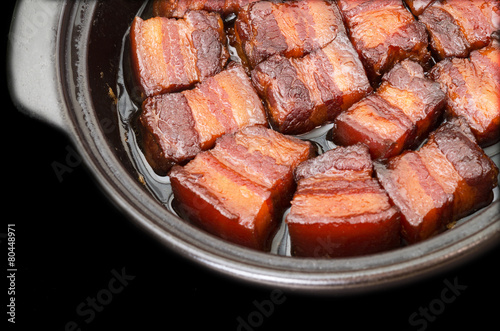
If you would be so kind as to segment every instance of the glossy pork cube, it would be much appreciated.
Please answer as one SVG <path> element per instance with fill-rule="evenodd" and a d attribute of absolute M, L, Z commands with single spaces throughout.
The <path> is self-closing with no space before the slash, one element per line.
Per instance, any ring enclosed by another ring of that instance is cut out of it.
<path fill-rule="evenodd" d="M 411 121 L 416 128 L 416 140 L 412 143 L 408 143 L 408 147 L 416 147 L 428 134 L 432 130 L 436 128 L 438 123 L 442 118 L 443 111 L 446 103 L 446 97 L 437 83 L 432 80 L 427 78 L 422 67 L 415 62 L 409 60 L 405 60 L 395 65 L 392 70 L 383 76 L 382 83 L 376 93 L 385 100 L 402 111 Z"/>
<path fill-rule="evenodd" d="M 399 212 L 390 202 L 389 198 L 378 183 L 372 176 L 372 162 L 367 148 L 361 145 L 346 147 L 338 147 L 303 163 L 296 170 L 295 176 L 298 182 L 297 190 L 292 201 L 292 206 L 286 220 L 290 234 L 292 255 L 304 257 L 344 257 L 371 254 L 392 249 L 400 246 L 400 225 Z"/>
<path fill-rule="evenodd" d="M 492 189 L 498 185 L 498 168 L 477 144 L 468 124 L 464 118 L 455 118 L 444 124 L 430 136 L 429 140 L 419 152 L 420 156 L 424 159 L 429 160 L 429 168 L 435 171 L 444 171 L 445 166 L 432 166 L 432 163 L 443 158 L 436 155 L 429 157 L 433 148 L 437 146 L 456 171 L 455 175 L 441 174 L 433 175 L 434 178 L 441 182 L 443 187 L 452 183 L 457 186 L 453 193 L 455 199 L 453 213 L 453 219 L 456 220 L 490 204 L 493 198 L 493 194 Z M 455 179 L 458 179 L 455 184 Z"/>
<path fill-rule="evenodd" d="M 226 133 L 235 132 L 244 127 L 255 125 L 267 126 L 267 118 L 262 104 L 242 66 L 237 64 L 232 64 L 227 69 L 216 75 L 207 79 L 195 88 L 178 93 L 165 94 L 148 98 L 144 101 L 139 121 L 143 138 L 143 151 L 149 163 L 158 174 L 165 175 L 173 164 L 184 162 L 192 158 L 201 151 L 213 147 L 216 139 Z"/>
<path fill-rule="evenodd" d="M 425 9 L 422 14 L 418 17 L 419 21 L 425 24 L 430 36 L 430 46 L 434 56 L 440 60 L 449 57 L 465 57 L 469 56 L 470 51 L 484 47 L 490 44 L 491 40 L 491 34 L 495 31 L 500 29 L 500 5 L 498 1 L 485 0 L 476 0 L 472 1 L 460 0 L 447 0 L 445 1 L 435 1 Z"/>
<path fill-rule="evenodd" d="M 318 126 L 334 120 L 340 112 L 347 109 L 354 103 L 370 93 L 372 89 L 358 56 L 345 34 L 339 34 L 336 39 L 323 49 L 319 49 L 301 58 L 289 58 L 279 55 L 275 55 L 260 63 L 251 73 L 253 85 L 265 103 L 269 118 L 274 128 L 282 133 L 291 134 L 298 134 L 307 132 Z"/>
<path fill-rule="evenodd" d="M 251 68 L 273 55 L 279 54 L 288 57 L 300 57 L 325 46 L 335 39 L 339 32 L 345 32 L 340 13 L 335 4 L 324 0 L 302 0 L 290 2 L 276 3 L 270 1 L 258 1 L 241 10 L 235 23 L 235 45 L 244 63 Z"/>
<path fill-rule="evenodd" d="M 500 141 L 500 44 L 495 41 L 489 46 L 472 52 L 469 58 L 459 58 L 447 59 L 440 62 L 432 69 L 431 76 L 440 83 L 442 88 L 448 96 L 447 110 L 450 116 L 462 116 L 466 118 L 479 144 L 484 147 Z"/>
<path fill-rule="evenodd" d="M 451 209 L 453 196 L 452 194 L 447 194 L 439 184 L 430 174 L 419 155 L 415 152 L 409 151 L 393 158 L 387 165 L 379 164 L 374 164 L 378 178 L 384 188 L 395 204 L 400 209 L 402 216 L 402 236 L 409 244 L 421 241 L 445 230 L 446 225 L 452 221 Z"/>
<path fill-rule="evenodd" d="M 225 17 L 231 14 L 237 14 L 242 8 L 250 3 L 258 1 L 259 0 L 153 0 L 153 15 L 156 16 L 173 17 L 182 18 L 188 11 L 195 10 L 203 10 L 212 12 L 216 12 Z"/>
<path fill-rule="evenodd" d="M 357 103 L 347 111 L 343 113 L 336 119 L 334 128 L 332 132 L 333 141 L 338 145 L 346 146 L 355 144 L 363 141 L 370 148 L 370 152 L 374 159 L 385 159 L 400 154 L 405 148 L 408 142 L 414 141 L 416 137 L 416 133 L 414 129 L 413 124 L 408 117 L 404 115 L 401 111 L 376 94 L 372 94 Z"/>
<path fill-rule="evenodd" d="M 402 236 L 409 243 L 415 243 L 431 237 L 445 230 L 447 225 L 491 203 L 493 196 L 492 189 L 498 185 L 498 169 L 485 153 L 476 143 L 465 120 L 461 118 L 445 123 L 431 135 L 429 139 L 423 147 L 417 151 L 407 152 L 390 160 L 386 165 L 376 163 L 375 168 L 378 179 L 402 214 Z"/>
<path fill-rule="evenodd" d="M 442 115 L 446 100 L 445 94 L 441 90 L 439 84 L 425 77 L 423 69 L 418 63 L 409 60 L 405 60 L 395 65 L 393 69 L 384 76 L 381 84 L 377 91 L 357 103 L 337 117 L 331 136 L 334 142 L 339 145 L 352 145 L 358 143 L 364 143 L 369 146 L 371 155 L 375 159 L 386 159 L 399 154 L 406 149 L 417 147 L 426 137 L 429 132 L 435 128 Z"/>
<path fill-rule="evenodd" d="M 391 69 L 394 64 L 405 59 L 410 59 L 426 66 L 431 58 L 427 48 L 428 44 L 428 36 L 424 25 L 416 21 L 414 17 L 404 6 L 402 0 L 379 1 L 375 0 L 339 0 L 339 5 L 350 33 L 351 41 L 358 52 L 374 87 L 377 86 L 383 74 Z"/>
<path fill-rule="evenodd" d="M 292 137 L 287 137 L 267 128 L 256 126 L 246 128 L 234 134 L 227 135 L 219 139 L 214 149 L 199 154 L 185 166 L 174 166 L 170 173 L 170 177 L 174 194 L 174 206 L 182 217 L 210 233 L 234 243 L 255 249 L 265 251 L 269 250 L 272 237 L 293 194 L 294 188 L 293 171 L 298 164 L 312 156 L 314 152 L 311 144 Z"/>
<path fill-rule="evenodd" d="M 156 17 L 146 20 L 136 17 L 131 25 L 131 50 L 133 67 L 136 79 L 145 97 L 166 93 L 177 92 L 190 87 L 197 83 L 222 71 L 228 59 L 229 55 L 226 46 L 226 39 L 222 19 L 218 14 L 201 11 L 190 11 L 183 19 Z"/>

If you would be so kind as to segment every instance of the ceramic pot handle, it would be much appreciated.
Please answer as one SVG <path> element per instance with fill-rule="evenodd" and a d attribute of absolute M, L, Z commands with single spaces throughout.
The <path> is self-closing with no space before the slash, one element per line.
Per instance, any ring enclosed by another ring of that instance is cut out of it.
<path fill-rule="evenodd" d="M 7 56 L 8 86 L 13 103 L 22 112 L 64 131 L 67 127 L 66 112 L 63 101 L 63 97 L 57 64 L 58 60 L 59 27 L 65 2 L 48 0 L 22 0 L 17 2 L 14 12 L 9 37 Z"/>

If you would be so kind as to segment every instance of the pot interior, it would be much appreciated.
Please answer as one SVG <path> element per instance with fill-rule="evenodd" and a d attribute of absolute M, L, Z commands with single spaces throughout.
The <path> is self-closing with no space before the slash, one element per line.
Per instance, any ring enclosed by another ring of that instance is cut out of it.
<path fill-rule="evenodd" d="M 86 1 L 67 6 L 67 16 L 75 20 L 72 32 L 66 39 L 72 44 L 72 57 L 84 57 L 86 70 L 76 69 L 74 83 L 77 87 L 83 77 L 90 102 L 83 110 L 91 120 L 75 112 L 70 115 L 83 132 L 89 126 L 98 131 L 100 135 L 90 135 L 85 139 L 94 139 L 88 145 L 106 146 L 99 152 L 112 153 L 111 157 L 119 163 L 113 173 L 114 178 L 106 178 L 110 183 L 120 181 L 120 186 L 128 208 L 134 216 L 153 233 L 154 237 L 177 251 L 214 269 L 255 282 L 309 289 L 327 288 L 334 289 L 358 288 L 399 282 L 403 279 L 422 275 L 462 260 L 464 250 L 478 251 L 479 247 L 488 247 L 499 238 L 498 213 L 498 188 L 495 189 L 495 202 L 484 210 L 459 221 L 455 228 L 422 243 L 371 256 L 346 259 L 308 259 L 291 257 L 286 227 L 282 226 L 274 241 L 271 253 L 261 253 L 233 245 L 203 232 L 177 217 L 171 203 L 172 197 L 168 177 L 157 176 L 144 159 L 134 129 L 134 122 L 140 109 L 135 86 L 131 73 L 128 55 L 128 30 L 136 14 L 147 18 L 149 9 L 147 1 L 119 0 Z M 325 137 L 330 127 L 326 126 L 300 138 L 313 141 L 321 151 L 334 147 Z M 498 144 L 486 151 L 499 163 Z M 86 43 L 85 52 L 73 46 L 79 43 Z M 132 187 L 129 192 L 122 187 Z"/>

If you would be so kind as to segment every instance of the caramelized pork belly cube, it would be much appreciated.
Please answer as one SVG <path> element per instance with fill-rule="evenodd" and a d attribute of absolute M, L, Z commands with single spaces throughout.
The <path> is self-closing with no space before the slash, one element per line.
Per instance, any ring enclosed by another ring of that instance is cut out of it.
<path fill-rule="evenodd" d="M 436 128 L 439 121 L 442 117 L 446 103 L 446 95 L 440 88 L 441 85 L 426 77 L 423 68 L 418 63 L 408 60 L 405 60 L 395 65 L 392 70 L 383 76 L 381 85 L 378 89 L 376 93 L 381 97 L 392 105 L 398 108 L 409 118 L 416 128 L 417 139 L 413 143 L 409 142 L 408 147 L 417 147 L 428 134 L 428 133 Z"/>
<path fill-rule="evenodd" d="M 449 223 L 457 220 L 490 203 L 493 197 L 492 189 L 497 185 L 498 169 L 475 142 L 464 120 L 453 120 L 444 124 L 436 131 L 431 136 L 427 143 L 418 152 L 410 151 L 391 159 L 386 165 L 376 163 L 375 168 L 378 179 L 396 206 L 400 209 L 402 216 L 402 236 L 409 243 L 415 243 L 431 237 L 443 231 Z"/>
<path fill-rule="evenodd" d="M 440 83 L 443 90 L 448 95 L 447 110 L 448 114 L 452 116 L 462 116 L 466 118 L 480 146 L 484 147 L 500 141 L 500 44 L 495 41 L 490 46 L 472 52 L 470 58 L 460 58 L 446 59 L 438 63 L 431 71 L 431 76 Z"/>
<path fill-rule="evenodd" d="M 153 15 L 156 16 L 173 17 L 182 18 L 188 11 L 195 10 L 204 10 L 218 13 L 226 17 L 231 14 L 235 14 L 239 12 L 239 10 L 248 4 L 260 0 L 153 0 Z"/>
<path fill-rule="evenodd" d="M 180 216 L 208 232 L 231 242 L 259 250 L 267 250 L 269 237 L 275 227 L 277 220 L 273 218 L 274 212 L 270 192 L 262 187 L 241 176 L 233 170 L 226 167 L 209 152 L 198 154 L 196 158 L 184 167 L 174 166 L 170 174 L 172 186 L 175 198 L 174 205 Z"/>
<path fill-rule="evenodd" d="M 444 124 L 430 136 L 428 140 L 418 153 L 431 175 L 441 186 L 446 193 L 453 194 L 453 205 L 452 210 L 453 220 L 457 220 L 470 214 L 479 209 L 488 205 L 493 199 L 493 188 L 497 186 L 498 169 L 492 161 L 476 143 L 473 135 L 465 119 L 461 118 L 456 118 Z"/>
<path fill-rule="evenodd" d="M 347 111 L 342 113 L 335 121 L 334 127 L 332 131 L 332 139 L 338 145 L 348 146 L 361 142 L 365 143 L 369 147 L 371 155 L 375 159 L 385 159 L 400 154 L 405 148 L 408 142 L 413 142 L 416 137 L 416 131 L 413 124 L 407 116 L 398 109 L 376 94 L 372 94 L 357 103 Z"/>
<path fill-rule="evenodd" d="M 226 133 L 235 132 L 247 126 L 258 125 L 267 126 L 267 120 L 262 103 L 252 86 L 249 78 L 241 65 L 232 64 L 227 69 L 216 75 L 207 79 L 192 90 L 187 90 L 180 93 L 165 94 L 148 98 L 144 101 L 139 121 L 142 133 L 144 154 L 154 171 L 161 175 L 165 175 L 173 164 L 184 162 L 192 158 L 201 151 L 213 147 L 216 139 Z"/>
<path fill-rule="evenodd" d="M 486 1 L 476 0 L 472 1 L 458 0 L 448 0 L 444 1 L 435 1 L 418 17 L 419 21 L 426 25 L 430 38 L 430 47 L 435 57 L 440 60 L 449 57 L 467 57 L 470 51 L 484 47 L 490 44 L 491 40 L 491 34 L 496 30 L 500 30 L 500 6 L 498 1 Z"/>
<path fill-rule="evenodd" d="M 417 147 L 432 129 L 436 126 L 445 105 L 446 97 L 438 84 L 425 77 L 423 69 L 418 63 L 408 60 L 404 60 L 394 66 L 392 70 L 383 76 L 382 83 L 375 93 L 358 102 L 347 111 L 340 114 L 335 121 L 335 126 L 332 132 L 333 141 L 340 145 L 350 145 L 362 142 L 368 145 L 373 158 L 378 159 L 385 159 L 399 154 L 405 149 Z"/>
<path fill-rule="evenodd" d="M 173 93 L 147 98 L 142 105 L 142 112 L 138 122 L 141 135 L 141 140 L 142 150 L 147 161 L 154 171 L 160 175 L 166 175 L 168 171 L 175 163 L 182 162 L 194 156 L 201 151 L 200 138 L 198 133 L 195 128 L 195 123 L 192 111 L 185 96 L 180 93 Z"/>
<path fill-rule="evenodd" d="M 191 87 L 196 83 L 216 74 L 224 68 L 229 56 L 225 43 L 226 39 L 222 19 L 218 14 L 201 11 L 191 11 L 182 19 L 170 19 L 162 17 L 157 17 L 146 20 L 136 17 L 132 23 L 131 32 L 131 50 L 133 67 L 136 79 L 143 93 L 147 97 L 165 93 L 176 92 Z"/>
<path fill-rule="evenodd" d="M 278 210 L 283 210 L 289 203 L 293 189 L 293 177 L 290 171 L 291 167 L 258 150 L 254 150 L 249 146 L 239 143 L 233 134 L 223 136 L 217 140 L 217 144 L 210 152 L 216 159 L 226 167 L 231 169 L 238 174 L 263 187 L 270 192 L 270 199 L 274 206 L 279 207 Z"/>
<path fill-rule="evenodd" d="M 350 33 L 351 40 L 361 59 L 374 86 L 378 85 L 380 79 L 384 73 L 391 69 L 394 64 L 405 59 L 410 59 L 427 66 L 431 58 L 427 48 L 428 44 L 428 36 L 424 25 L 416 21 L 414 17 L 404 6 L 402 0 L 391 0 L 387 1 L 369 0 L 362 1 L 358 0 L 340 0 L 339 5 Z"/>
<path fill-rule="evenodd" d="M 300 0 L 291 2 L 275 3 L 268 1 L 261 1 L 251 4 L 240 12 L 235 23 L 235 45 L 243 61 L 251 68 L 273 55 L 277 54 L 289 57 L 300 57 L 326 45 L 336 38 L 337 34 L 345 32 L 340 12 L 335 4 L 324 0 Z"/>
<path fill-rule="evenodd" d="M 437 121 L 441 118 L 445 103 L 445 95 L 440 89 L 438 84 L 425 77 L 422 67 L 414 61 L 405 60 L 394 66 L 392 70 L 383 77 L 383 81 L 377 91 L 354 105 L 348 110 L 340 114 L 337 118 L 331 135 L 334 142 L 339 145 L 352 145 L 358 143 L 364 143 L 369 146 L 371 155 L 375 159 L 386 159 L 399 154 L 406 149 L 417 147 L 432 129 L 437 125 Z"/>
<path fill-rule="evenodd" d="M 476 191 L 471 195 L 462 199 L 469 199 L 471 208 L 466 203 L 464 207 L 470 210 L 463 213 L 467 214 L 491 203 L 493 196 L 492 190 L 498 185 L 498 176 L 499 170 L 492 160 L 487 156 L 482 148 L 478 145 L 466 119 L 461 117 L 452 119 L 440 127 L 432 137 L 448 160 L 452 163 L 454 167 L 466 183 Z"/>
<path fill-rule="evenodd" d="M 403 238 L 410 244 L 421 241 L 445 230 L 447 224 L 452 221 L 451 209 L 453 197 L 452 193 L 448 195 L 434 178 L 430 174 L 417 152 L 408 151 L 400 155 L 395 157 L 386 165 L 379 163 L 375 163 L 375 169 L 380 182 L 396 206 L 400 209 L 402 216 L 401 220 L 402 234 Z"/>
<path fill-rule="evenodd" d="M 293 194 L 294 189 L 293 170 L 300 163 L 313 155 L 313 149 L 311 144 L 292 137 L 287 137 L 267 128 L 255 126 L 243 129 L 237 133 L 221 137 L 214 149 L 199 154 L 185 166 L 175 165 L 169 174 L 174 195 L 174 205 L 180 216 L 208 232 L 219 237 L 240 245 L 263 251 L 269 251 L 272 237 Z"/>
<path fill-rule="evenodd" d="M 340 112 L 347 109 L 354 103 L 372 91 L 371 87 L 358 56 L 346 36 L 339 34 L 337 38 L 324 48 L 297 59 L 288 58 L 280 55 L 275 55 L 260 63 L 251 73 L 253 85 L 265 103 L 270 121 L 275 129 L 285 134 L 298 134 L 307 132 L 318 126 L 334 120 Z"/>
<path fill-rule="evenodd" d="M 246 75 L 242 66 L 238 64 L 232 63 L 227 69 L 202 83 L 198 85 L 195 89 L 182 92 L 186 97 L 191 108 L 195 122 L 195 127 L 200 136 L 200 140 L 201 148 L 205 150 L 209 148 L 213 147 L 216 139 L 226 133 L 230 133 L 235 132 L 244 127 L 254 125 L 263 125 L 267 126 L 267 120 L 264 108 L 261 101 L 251 83 L 250 78 Z"/>
<path fill-rule="evenodd" d="M 405 0 L 405 2 L 411 11 L 415 16 L 418 16 L 423 13 L 426 8 L 436 0 Z"/>
<path fill-rule="evenodd" d="M 372 254 L 400 247 L 400 228 L 399 213 L 396 208 L 392 207 L 386 194 L 375 180 L 360 180 L 356 181 L 334 180 L 325 180 L 320 183 L 311 183 L 307 180 L 302 184 L 300 184 L 292 202 L 291 212 L 287 216 L 287 222 L 291 239 L 292 251 L 294 256 L 309 257 L 345 257 Z M 319 185 L 318 189 L 311 189 L 315 185 Z"/>
<path fill-rule="evenodd" d="M 293 170 L 303 161 L 315 155 L 316 151 L 311 147 L 310 143 L 302 141 L 293 137 L 288 137 L 266 128 L 257 126 L 243 128 L 239 134 L 225 135 L 217 140 L 217 145 L 210 152 L 226 165 L 245 177 L 269 190 L 275 206 L 278 206 L 280 211 L 289 206 L 295 187 L 293 176 Z"/>
<path fill-rule="evenodd" d="M 303 163 L 295 170 L 298 184 L 297 190 L 292 201 L 292 206 L 286 220 L 290 235 L 293 255 L 304 257 L 344 257 L 371 254 L 396 248 L 400 245 L 400 234 L 399 211 L 392 205 L 386 193 L 372 176 L 372 164 L 368 150 L 364 145 L 358 145 L 347 147 L 338 147 Z"/>

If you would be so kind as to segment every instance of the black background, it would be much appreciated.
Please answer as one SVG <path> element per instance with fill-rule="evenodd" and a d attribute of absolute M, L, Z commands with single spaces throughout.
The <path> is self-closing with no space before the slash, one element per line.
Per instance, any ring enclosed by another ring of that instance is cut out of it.
<path fill-rule="evenodd" d="M 256 287 L 223 277 L 190 262 L 165 249 L 132 225 L 105 197 L 84 166 L 76 166 L 59 181 L 53 168 L 54 161 L 65 165 L 71 144 L 64 134 L 19 112 L 5 96 L 3 115 L 2 163 L 4 184 L 3 214 L 0 234 L 6 234 L 8 222 L 16 224 L 16 324 L 7 323 L 8 283 L 5 276 L 1 290 L 2 321 L 12 329 L 25 330 L 34 328 L 46 330 L 63 330 L 72 320 L 84 330 L 155 330 L 159 329 L 206 330 L 236 330 L 239 318 L 256 317 L 254 303 L 271 299 L 271 289 Z M 474 327 L 478 330 L 490 329 L 498 324 L 500 286 L 499 247 L 460 267 L 410 285 L 356 296 L 332 297 L 302 295 L 286 291 L 282 296 L 283 303 L 276 305 L 271 315 L 253 323 L 261 322 L 254 330 L 286 329 L 307 326 L 309 330 L 349 330 L 354 329 L 419 330 L 408 322 L 410 315 L 439 298 L 447 280 L 467 286 L 453 303 L 444 304 L 444 311 L 428 324 L 427 330 L 449 330 L 455 328 Z M 114 271 L 136 277 L 92 318 L 77 313 L 77 307 L 108 287 Z M 4 50 L 7 45 L 13 1 L 3 2 L 2 21 Z M 7 239 L 2 236 L 0 248 L 4 276 L 7 268 Z M 8 79 L 2 65 L 4 79 Z"/>

